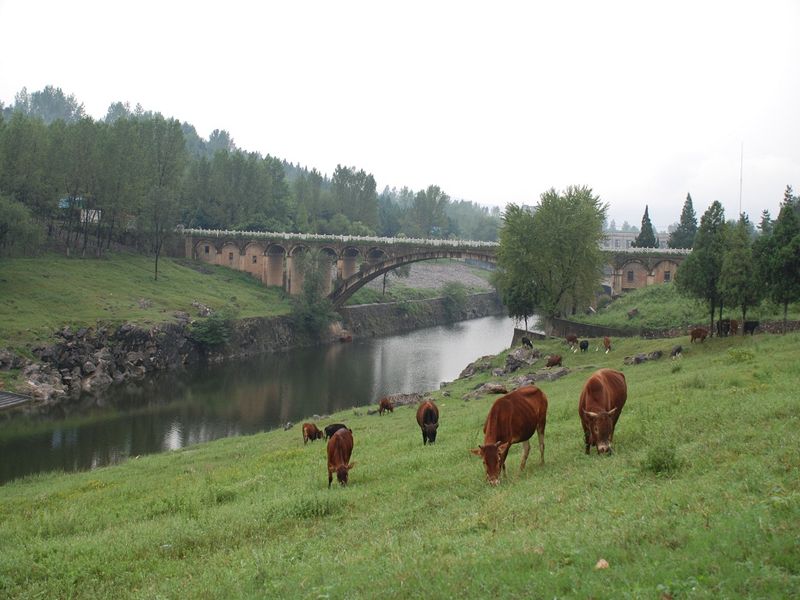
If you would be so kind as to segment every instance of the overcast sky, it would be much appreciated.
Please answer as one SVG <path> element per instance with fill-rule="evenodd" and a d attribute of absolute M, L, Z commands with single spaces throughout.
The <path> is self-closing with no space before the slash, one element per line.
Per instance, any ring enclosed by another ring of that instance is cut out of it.
<path fill-rule="evenodd" d="M 743 209 L 757 223 L 764 208 L 775 217 L 786 185 L 800 186 L 800 0 L 639 2 L 589 1 L 530 2 L 338 1 L 225 2 L 145 0 L 133 3 L 78 0 L 0 0 L 0 100 L 8 106 L 23 86 L 31 93 L 51 84 L 78 98 L 92 117 L 102 119 L 112 101 L 125 101 L 192 123 L 203 138 L 216 128 L 228 130 L 238 147 L 278 157 L 331 174 L 338 163 L 372 172 L 379 188 L 408 186 L 416 191 L 435 183 L 453 198 L 502 207 L 508 203 L 535 204 L 543 191 L 575 184 L 589 185 L 610 206 L 609 218 L 639 226 L 646 203 L 659 230 L 678 220 L 687 193 L 691 193 L 698 219 L 713 200 L 721 201 L 730 219 L 739 212 L 741 163 Z"/>

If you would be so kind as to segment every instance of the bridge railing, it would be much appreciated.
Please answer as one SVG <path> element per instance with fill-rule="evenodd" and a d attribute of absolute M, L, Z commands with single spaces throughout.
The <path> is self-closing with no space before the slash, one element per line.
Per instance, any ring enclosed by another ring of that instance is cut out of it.
<path fill-rule="evenodd" d="M 494 248 L 498 246 L 498 242 L 490 242 L 474 240 L 419 238 L 395 237 L 359 236 L 299 233 L 222 230 L 217 230 L 186 228 L 179 228 L 178 232 L 188 235 L 199 237 L 238 238 L 296 240 L 313 242 L 366 243 L 394 245 L 410 245 L 440 247 Z"/>

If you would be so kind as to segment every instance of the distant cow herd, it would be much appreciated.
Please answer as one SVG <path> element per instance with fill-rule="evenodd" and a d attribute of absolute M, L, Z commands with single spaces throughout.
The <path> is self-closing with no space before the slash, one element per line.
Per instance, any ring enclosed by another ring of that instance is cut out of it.
<path fill-rule="evenodd" d="M 505 462 L 511 445 L 521 443 L 523 451 L 520 469 L 524 469 L 530 452 L 530 440 L 535 432 L 538 443 L 540 464 L 544 464 L 544 438 L 548 405 L 548 400 L 543 390 L 534 385 L 527 385 L 497 398 L 490 408 L 483 427 L 484 443 L 469 451 L 482 459 L 488 482 L 496 486 L 505 472 Z M 584 448 L 587 455 L 594 446 L 599 454 L 611 453 L 615 428 L 625 405 L 628 393 L 625 375 L 615 369 L 601 368 L 590 375 L 583 386 L 578 403 L 578 414 L 584 434 Z M 327 456 L 328 488 L 335 474 L 339 484 L 347 485 L 349 472 L 356 465 L 351 460 L 354 444 L 352 431 L 343 423 L 328 424 L 322 432 L 316 424 L 307 422 L 301 427 L 304 445 L 317 439 L 327 438 Z M 422 433 L 423 445 L 435 444 L 439 423 L 439 408 L 432 400 L 426 399 L 417 406 L 416 419 Z M 564 338 L 573 352 L 588 352 L 589 342 L 571 334 Z M 718 326 L 718 335 L 736 335 L 740 323 L 732 319 Z M 698 327 L 690 330 L 690 343 L 704 342 L 709 333 L 706 328 Z M 388 397 L 379 401 L 379 416 L 386 412 L 393 413 L 394 405 Z M 562 366 L 562 355 L 554 354 L 547 357 L 546 368 Z M 758 321 L 744 321 L 743 332 L 752 334 L 759 325 Z M 680 358 L 683 350 L 682 345 L 675 345 L 670 354 L 673 359 Z M 606 354 L 612 350 L 611 338 L 605 336 L 601 342 Z M 522 338 L 522 346 L 533 347 L 528 338 Z"/>

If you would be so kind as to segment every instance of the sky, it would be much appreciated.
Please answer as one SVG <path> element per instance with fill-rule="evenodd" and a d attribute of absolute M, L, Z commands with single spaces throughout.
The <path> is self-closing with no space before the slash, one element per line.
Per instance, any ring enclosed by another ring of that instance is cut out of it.
<path fill-rule="evenodd" d="M 640 226 L 646 204 L 653 224 L 661 231 L 678 220 L 688 192 L 698 219 L 715 199 L 722 203 L 727 218 L 736 218 L 740 207 L 757 223 L 764 208 L 776 217 L 786 184 L 800 191 L 800 0 L 722 1 L 575 1 L 529 2 L 293 0 L 289 2 L 144 0 L 134 3 L 80 0 L 0 0 L 0 100 L 9 106 L 23 86 L 31 93 L 51 84 L 76 97 L 94 119 L 103 119 L 111 102 L 128 102 L 193 124 L 204 139 L 215 129 L 228 130 L 238 148 L 268 154 L 330 175 L 339 163 L 372 173 L 381 192 L 385 186 L 417 190 L 436 184 L 451 197 L 502 208 L 509 203 L 535 205 L 544 191 L 586 184 L 609 206 L 608 220 Z"/>

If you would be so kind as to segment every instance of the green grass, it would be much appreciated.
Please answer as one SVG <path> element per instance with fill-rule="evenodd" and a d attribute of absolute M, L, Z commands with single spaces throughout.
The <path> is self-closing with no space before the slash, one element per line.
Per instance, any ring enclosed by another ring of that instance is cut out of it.
<path fill-rule="evenodd" d="M 709 320 L 709 314 L 705 304 L 679 294 L 673 283 L 650 286 L 626 293 L 599 310 L 595 315 L 576 315 L 573 320 L 604 326 L 615 327 L 651 328 L 655 329 L 687 326 L 694 324 L 706 324 Z M 748 319 L 782 321 L 783 317 L 783 308 L 766 301 L 759 306 L 748 310 Z M 789 319 L 800 319 L 800 302 L 789 306 Z M 741 320 L 741 310 L 730 307 L 724 310 L 724 316 Z M 637 307 L 640 313 L 632 318 L 628 318 L 627 313 Z"/>
<path fill-rule="evenodd" d="M 527 470 L 518 472 L 520 447 L 512 447 L 507 478 L 496 489 L 487 485 L 480 460 L 467 452 L 482 440 L 481 426 L 494 396 L 465 402 L 462 395 L 490 378 L 484 373 L 434 393 L 442 415 L 436 446 L 423 447 L 413 408 L 403 407 L 384 417 L 338 413 L 322 423 L 344 420 L 354 431 L 355 445 L 350 487 L 327 489 L 324 443 L 302 444 L 300 428 L 216 441 L 85 473 L 38 475 L 0 486 L 0 598 L 409 598 L 787 598 L 800 596 L 800 427 L 796 389 L 800 388 L 799 334 L 715 339 L 689 346 L 680 362 L 664 359 L 624 368 L 630 395 L 618 425 L 613 456 L 585 455 L 576 402 L 588 373 L 600 366 L 621 367 L 624 355 L 668 348 L 675 340 L 616 339 L 614 352 L 572 353 L 556 340 L 539 343 L 545 353 L 560 352 L 572 373 L 560 380 L 541 384 L 549 399 L 545 466 L 539 466 L 535 442 Z M 601 557 L 609 562 L 609 569 L 594 569 Z"/>
<path fill-rule="evenodd" d="M 289 313 L 290 305 L 281 290 L 264 286 L 247 274 L 220 267 L 209 266 L 184 260 L 161 259 L 159 263 L 159 279 L 153 280 L 153 259 L 129 254 L 114 254 L 102 259 L 73 259 L 55 255 L 33 259 L 3 259 L 0 264 L 0 346 L 19 345 L 35 340 L 48 339 L 54 331 L 66 324 L 76 327 L 93 326 L 98 322 L 116 324 L 127 322 L 145 324 L 174 319 L 174 311 L 184 311 L 195 317 L 198 311 L 190 305 L 194 300 L 216 309 L 229 305 L 238 309 L 239 317 L 270 316 Z"/>

